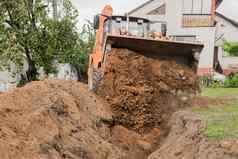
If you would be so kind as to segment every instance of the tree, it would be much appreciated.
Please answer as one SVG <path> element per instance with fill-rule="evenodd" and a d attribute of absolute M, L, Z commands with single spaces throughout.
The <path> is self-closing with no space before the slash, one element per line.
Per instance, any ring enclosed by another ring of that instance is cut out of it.
<path fill-rule="evenodd" d="M 76 42 L 76 45 L 74 45 L 73 49 L 69 49 L 66 53 L 61 56 L 59 61 L 65 63 L 69 63 L 76 72 L 77 74 L 78 81 L 81 81 L 86 75 L 88 65 L 88 61 L 89 55 L 92 51 L 94 46 L 95 38 L 95 32 L 92 26 L 92 22 L 91 24 L 88 20 L 87 23 L 83 25 L 82 30 L 79 35 L 78 39 L 74 42 Z"/>
<path fill-rule="evenodd" d="M 224 41 L 223 47 L 224 51 L 228 53 L 229 55 L 234 56 L 238 56 L 238 42 L 230 42 Z M 231 73 L 226 79 L 224 85 L 226 86 L 224 87 L 238 88 L 238 73 Z"/>
<path fill-rule="evenodd" d="M 223 47 L 224 51 L 228 53 L 229 55 L 234 56 L 238 56 L 238 42 L 230 42 L 224 41 Z"/>
<path fill-rule="evenodd" d="M 75 47 L 76 42 L 78 38 L 75 30 L 77 11 L 73 7 L 70 0 L 63 0 L 63 16 L 56 20 L 51 17 L 50 10 L 49 0 L 47 4 L 45 0 L 0 0 L 0 52 L 0 65 L 3 67 L 9 66 L 13 62 L 19 72 L 23 71 L 23 66 L 26 61 L 27 65 L 27 70 L 25 73 L 28 81 L 36 80 L 38 75 L 37 70 L 42 66 L 46 74 L 50 73 L 55 71 L 54 64 L 58 57 Z"/>
<path fill-rule="evenodd" d="M 0 35 L 2 39 L 1 42 L 1 60 L 6 64 L 13 62 L 18 66 L 22 66 L 24 62 L 23 59 L 25 57 L 28 64 L 28 69 L 26 73 L 28 80 L 32 80 L 36 79 L 37 71 L 36 67 L 35 62 L 32 57 L 33 51 L 30 45 L 32 43 L 31 38 L 35 33 L 37 29 L 37 22 L 38 16 L 43 10 L 43 4 L 37 3 L 33 7 L 33 1 L 31 0 L 26 1 L 26 0 L 17 1 L 11 0 L 1 0 L 0 2 L 1 10 L 0 14 L 1 18 L 1 24 L 5 24 L 5 27 L 1 27 L 1 31 Z"/>

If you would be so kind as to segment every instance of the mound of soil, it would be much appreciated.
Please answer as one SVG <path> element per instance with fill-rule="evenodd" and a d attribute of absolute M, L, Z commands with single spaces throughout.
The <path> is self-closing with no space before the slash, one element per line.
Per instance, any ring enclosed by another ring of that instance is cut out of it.
<path fill-rule="evenodd" d="M 203 125 L 199 117 L 189 112 L 180 112 L 173 115 L 168 125 L 172 125 L 167 138 L 161 138 L 163 135 L 163 130 L 154 127 L 148 134 L 140 134 L 121 125 L 113 126 L 113 114 L 110 109 L 110 105 L 106 103 L 100 98 L 88 91 L 86 86 L 80 83 L 71 81 L 40 81 L 31 83 L 22 88 L 17 89 L 4 93 L 0 95 L 0 158 L 3 159 L 97 159 L 187 159 L 233 159 L 238 158 L 238 146 L 237 141 L 211 141 L 205 138 L 200 135 L 200 129 Z"/>
<path fill-rule="evenodd" d="M 235 140 L 220 140 L 218 141 L 214 140 L 210 140 L 204 137 L 200 133 L 200 131 L 204 126 L 200 117 L 197 115 L 190 112 L 176 112 L 172 117 L 170 121 L 171 130 L 168 136 L 160 148 L 149 156 L 148 159 L 238 159 L 238 142 Z"/>
<path fill-rule="evenodd" d="M 229 159 L 238 158 L 237 150 L 238 146 L 237 142 L 233 141 L 210 141 L 200 135 L 201 121 L 197 116 L 189 112 L 183 112 L 175 113 L 169 122 L 168 122 L 172 114 L 179 109 L 190 106 L 191 102 L 190 97 L 198 92 L 198 84 L 196 74 L 187 66 L 173 59 L 161 59 L 146 57 L 132 51 L 120 49 L 114 49 L 108 57 L 108 63 L 104 79 L 99 86 L 97 92 L 103 99 L 88 91 L 86 85 L 73 81 L 53 81 L 49 80 L 43 81 L 33 82 L 22 88 L 15 89 L 6 93 L 0 94 L 0 159 L 112 159 L 196 159 Z M 104 98 L 108 100 L 109 104 L 105 102 Z"/>
<path fill-rule="evenodd" d="M 172 58 L 166 58 L 146 57 L 139 53 L 124 49 L 114 49 L 108 54 L 107 63 L 103 80 L 99 84 L 97 91 L 97 94 L 108 100 L 113 110 L 115 123 L 136 131 L 140 133 L 146 133 L 152 129 L 161 127 L 169 118 L 173 112 L 190 105 L 188 96 L 195 94 L 198 90 L 198 82 L 196 74 L 190 67 Z"/>
<path fill-rule="evenodd" d="M 0 158 L 3 159 L 76 159 L 102 159 L 107 158 L 116 159 L 123 158 L 124 152 L 104 139 L 110 134 L 110 130 L 104 124 L 99 121 L 102 119 L 107 120 L 111 120 L 111 114 L 106 104 L 100 99 L 88 91 L 85 85 L 76 82 L 66 81 L 44 81 L 40 82 L 34 82 L 22 88 L 11 91 L 0 95 Z"/>
<path fill-rule="evenodd" d="M 108 104 L 94 94 L 89 92 L 86 85 L 72 81 L 48 81 L 33 82 L 25 86 L 0 95 L 0 158 L 3 159 L 145 159 L 152 151 L 156 149 L 157 143 L 154 141 L 159 141 L 160 133 L 159 129 L 154 129 L 149 135 L 141 135 L 129 130 L 122 126 L 118 126 L 112 127 L 112 113 Z"/>

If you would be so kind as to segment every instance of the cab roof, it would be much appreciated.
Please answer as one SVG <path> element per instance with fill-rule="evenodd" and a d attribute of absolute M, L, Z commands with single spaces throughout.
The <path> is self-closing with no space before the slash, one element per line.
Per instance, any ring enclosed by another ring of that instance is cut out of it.
<path fill-rule="evenodd" d="M 129 20 L 131 21 L 135 21 L 142 20 L 145 22 L 149 23 L 151 21 L 145 18 L 137 17 L 135 17 L 129 16 Z M 114 21 L 116 18 L 120 18 L 124 21 L 128 20 L 127 19 L 127 16 L 115 15 L 111 16 L 111 17 Z"/>

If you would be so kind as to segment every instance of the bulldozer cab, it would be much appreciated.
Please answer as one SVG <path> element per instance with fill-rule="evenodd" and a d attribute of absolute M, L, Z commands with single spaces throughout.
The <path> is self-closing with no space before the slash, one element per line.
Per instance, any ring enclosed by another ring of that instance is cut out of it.
<path fill-rule="evenodd" d="M 105 34 L 116 35 L 121 35 L 128 36 L 145 38 L 149 38 L 152 32 L 150 28 L 151 22 L 147 19 L 138 17 L 120 16 L 106 16 L 105 15 L 106 19 L 104 22 L 103 29 L 104 27 L 104 36 L 105 38 Z M 99 27 L 99 22 L 100 16 L 98 15 L 94 17 L 94 29 L 96 29 L 96 31 Z M 161 36 L 166 36 L 167 28 L 166 24 L 162 23 L 164 24 L 161 24 Z"/>
<path fill-rule="evenodd" d="M 176 58 L 179 57 L 184 57 L 187 59 L 193 59 L 194 53 L 200 53 L 203 48 L 203 45 L 199 43 L 185 42 L 172 40 L 166 37 L 167 28 L 166 24 L 162 24 L 159 32 L 155 32 L 150 29 L 151 21 L 147 19 L 138 17 L 120 16 L 106 16 L 103 26 L 102 41 L 102 63 L 104 63 L 106 54 L 112 48 L 124 48 L 128 49 L 142 53 L 146 56 L 154 56 L 152 57 L 164 56 Z M 97 27 L 98 17 L 94 20 L 96 29 Z"/>
<path fill-rule="evenodd" d="M 142 37 L 146 38 L 148 37 L 149 29 L 149 20 L 141 18 L 132 17 L 124 16 L 113 16 L 105 22 L 105 26 L 106 32 L 111 34 L 112 35 L 121 35 L 138 37 Z"/>

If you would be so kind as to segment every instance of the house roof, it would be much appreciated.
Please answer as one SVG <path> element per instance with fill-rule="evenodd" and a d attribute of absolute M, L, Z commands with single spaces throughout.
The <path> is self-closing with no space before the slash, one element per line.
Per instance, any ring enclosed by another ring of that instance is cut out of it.
<path fill-rule="evenodd" d="M 147 1 L 141 5 L 137 7 L 129 12 L 127 13 L 130 14 L 131 14 L 142 8 L 147 5 L 153 2 L 154 1 L 156 0 L 149 0 Z"/>
<path fill-rule="evenodd" d="M 230 19 L 222 14 L 217 12 L 216 11 L 216 15 L 224 19 L 229 22 L 233 25 L 237 27 L 238 27 L 238 22 L 234 21 L 231 19 Z"/>
<path fill-rule="evenodd" d="M 238 1 L 236 0 L 223 0 L 219 6 L 216 10 L 217 15 L 218 15 L 227 20 L 233 24 L 237 26 L 238 22 Z"/>
<path fill-rule="evenodd" d="M 216 0 L 217 5 L 216 14 L 218 16 L 219 16 L 224 19 L 228 21 L 232 24 L 238 27 L 238 1 L 236 0 Z M 137 11 L 142 8 L 156 0 L 149 0 L 134 9 L 127 13 L 130 14 L 131 14 Z"/>

